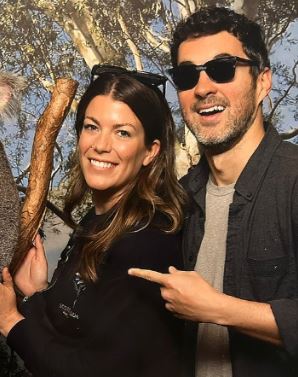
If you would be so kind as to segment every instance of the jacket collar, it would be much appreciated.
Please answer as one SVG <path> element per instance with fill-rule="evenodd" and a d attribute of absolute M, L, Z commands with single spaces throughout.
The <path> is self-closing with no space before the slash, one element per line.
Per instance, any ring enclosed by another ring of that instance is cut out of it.
<path fill-rule="evenodd" d="M 252 200 L 261 180 L 269 166 L 272 158 L 277 147 L 281 144 L 282 140 L 274 127 L 270 125 L 265 125 L 265 134 L 261 142 L 256 150 L 250 158 L 237 181 L 235 187 L 235 191 L 248 200 Z M 181 182 L 187 191 L 193 195 L 199 192 L 203 188 L 205 187 L 208 180 L 209 172 L 209 168 L 207 160 L 204 155 L 203 155 L 197 165 L 190 170 L 186 176 L 182 178 Z"/>
<path fill-rule="evenodd" d="M 247 164 L 243 170 L 235 185 L 235 189 L 240 195 L 244 197 L 248 200 L 252 200 L 256 192 L 259 185 L 269 166 L 273 156 L 278 146 L 282 143 L 282 139 L 279 135 L 275 128 L 271 125 L 265 125 L 265 134 L 261 142 L 258 147 L 249 160 Z"/>

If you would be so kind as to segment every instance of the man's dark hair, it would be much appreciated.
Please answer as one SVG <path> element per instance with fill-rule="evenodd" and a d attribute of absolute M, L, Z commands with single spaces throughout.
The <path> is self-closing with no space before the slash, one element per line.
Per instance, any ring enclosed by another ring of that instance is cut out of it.
<path fill-rule="evenodd" d="M 231 10 L 223 7 L 204 7 L 191 15 L 186 19 L 179 22 L 173 35 L 173 39 L 171 47 L 171 58 L 173 67 L 177 67 L 177 59 L 179 46 L 184 41 L 190 38 L 196 38 L 215 34 L 224 31 L 226 31 L 235 36 L 242 44 L 244 51 L 249 58 L 253 60 L 257 60 L 259 64 L 259 68 L 253 67 L 252 70 L 254 76 L 258 75 L 258 70 L 262 71 L 266 67 L 270 68 L 270 63 L 267 50 L 264 39 L 264 34 L 262 28 L 256 23 L 250 20 L 246 17 Z"/>

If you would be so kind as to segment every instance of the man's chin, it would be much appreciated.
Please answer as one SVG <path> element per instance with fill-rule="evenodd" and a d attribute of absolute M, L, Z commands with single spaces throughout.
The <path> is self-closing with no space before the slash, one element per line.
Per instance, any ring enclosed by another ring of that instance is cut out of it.
<path fill-rule="evenodd" d="M 221 154 L 231 149 L 242 139 L 243 135 L 243 133 L 239 133 L 239 134 L 231 136 L 222 140 L 202 140 L 198 141 L 200 148 L 201 151 L 206 153 L 210 155 L 216 155 Z"/>

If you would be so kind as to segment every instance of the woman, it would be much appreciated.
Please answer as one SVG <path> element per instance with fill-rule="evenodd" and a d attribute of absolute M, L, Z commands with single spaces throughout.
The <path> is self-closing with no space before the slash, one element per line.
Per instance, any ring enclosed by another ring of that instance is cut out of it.
<path fill-rule="evenodd" d="M 86 376 L 169 377 L 181 376 L 181 336 L 183 324 L 166 311 L 157 285 L 128 276 L 127 270 L 131 267 L 147 268 L 165 272 L 170 265 L 181 267 L 180 240 L 179 231 L 182 221 L 182 204 L 184 195 L 176 180 L 174 168 L 174 127 L 170 111 L 162 94 L 151 82 L 141 83 L 137 75 L 107 68 L 98 73 L 98 78 L 92 82 L 80 101 L 75 125 L 78 137 L 78 160 L 73 170 L 73 177 L 65 207 L 71 221 L 71 212 L 91 190 L 94 206 L 83 219 L 62 254 L 51 283 L 47 288 L 46 262 L 40 239 L 36 238 L 36 247 L 31 249 L 15 280 L 18 287 L 28 297 L 22 305 L 20 313 L 16 310 L 11 278 L 7 270 L 3 274 L 5 283 L 0 288 L 0 332 L 7 337 L 7 342 L 23 359 L 27 367 L 35 376 L 42 377 Z"/>

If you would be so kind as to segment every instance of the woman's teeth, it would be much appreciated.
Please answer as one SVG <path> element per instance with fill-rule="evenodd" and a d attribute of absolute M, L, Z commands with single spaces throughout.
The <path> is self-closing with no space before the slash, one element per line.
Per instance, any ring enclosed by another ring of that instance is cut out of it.
<path fill-rule="evenodd" d="M 96 160 L 91 159 L 91 164 L 97 167 L 104 168 L 109 168 L 113 167 L 113 164 L 109 162 L 98 161 Z"/>

